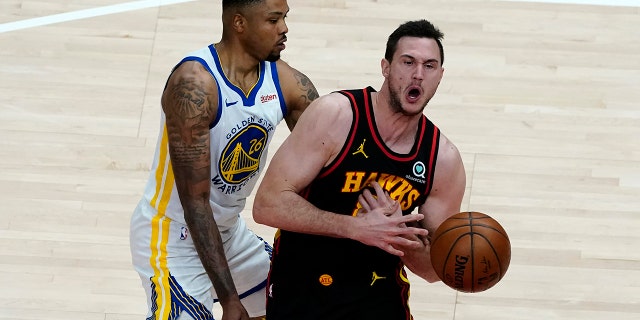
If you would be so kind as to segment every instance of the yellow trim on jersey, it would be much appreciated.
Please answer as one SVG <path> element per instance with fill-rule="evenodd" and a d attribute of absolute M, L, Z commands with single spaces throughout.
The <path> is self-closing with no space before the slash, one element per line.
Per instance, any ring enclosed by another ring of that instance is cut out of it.
<path fill-rule="evenodd" d="M 245 98 L 249 98 L 254 89 L 260 81 L 260 80 L 263 75 L 261 72 L 262 70 L 262 64 L 259 64 L 257 68 L 258 68 L 258 76 L 256 81 L 246 93 L 239 85 L 230 80 L 221 64 L 220 63 L 220 68 L 219 73 L 225 78 L 227 82 L 231 84 L 241 91 L 244 94 Z M 220 61 L 220 57 L 217 50 L 214 45 L 214 49 L 212 54 L 214 53 L 216 57 L 214 57 L 214 61 Z M 265 64 L 269 62 L 261 62 Z M 215 80 L 215 75 L 214 78 Z"/>
<path fill-rule="evenodd" d="M 169 272 L 167 266 L 167 252 L 166 248 L 168 241 L 171 220 L 165 216 L 166 211 L 172 191 L 174 182 L 174 176 L 168 152 L 168 137 L 167 130 L 165 125 L 160 146 L 159 162 L 155 172 L 156 184 L 156 192 L 151 201 L 151 205 L 157 209 L 157 214 L 152 218 L 151 225 L 151 238 L 150 247 L 151 251 L 150 264 L 154 271 L 154 275 L 151 280 L 155 283 L 156 299 L 155 304 L 158 308 L 155 311 L 155 319 L 162 320 L 169 319 L 171 308 L 171 297 L 169 281 Z"/>
<path fill-rule="evenodd" d="M 407 283 L 410 283 L 409 279 L 406 277 L 405 276 L 401 271 L 399 274 L 399 275 L 401 279 L 402 280 Z"/>
<path fill-rule="evenodd" d="M 245 95 L 246 98 L 248 98 L 254 90 L 256 87 L 259 82 L 260 84 L 261 77 L 263 76 L 261 72 L 261 65 L 259 65 L 258 68 L 258 76 L 256 81 L 251 87 L 247 93 L 244 93 L 244 91 L 243 92 Z M 264 62 L 262 63 L 267 63 L 265 62 Z"/>
<path fill-rule="evenodd" d="M 163 186 L 164 186 L 162 177 L 163 175 L 166 163 L 165 162 L 169 159 L 168 148 L 168 135 L 166 123 L 163 127 L 163 132 L 161 142 L 159 148 L 159 162 L 156 168 L 155 176 L 156 184 L 156 191 L 153 197 L 150 202 L 151 206 L 157 209 L 156 205 L 157 199 L 160 193 Z"/>

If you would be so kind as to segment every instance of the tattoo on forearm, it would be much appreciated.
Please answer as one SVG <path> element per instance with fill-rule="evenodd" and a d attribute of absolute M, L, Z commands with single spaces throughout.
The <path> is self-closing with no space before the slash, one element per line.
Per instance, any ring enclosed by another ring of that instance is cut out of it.
<path fill-rule="evenodd" d="M 237 293 L 233 280 L 230 273 L 221 238 L 218 232 L 218 226 L 208 210 L 196 210 L 197 214 L 191 215 L 191 229 L 193 236 L 193 240 L 202 262 L 210 278 L 219 297 L 224 300 Z"/>

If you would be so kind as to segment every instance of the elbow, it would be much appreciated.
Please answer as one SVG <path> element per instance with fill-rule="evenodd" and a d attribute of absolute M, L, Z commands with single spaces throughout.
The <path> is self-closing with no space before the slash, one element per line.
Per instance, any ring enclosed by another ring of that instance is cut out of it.
<path fill-rule="evenodd" d="M 271 184 L 266 184 L 264 179 L 262 183 L 258 189 L 255 196 L 252 208 L 252 215 L 255 222 L 260 224 L 275 228 L 280 228 L 286 216 L 287 210 L 290 210 L 290 204 L 291 202 L 286 191 L 280 191 L 283 189 Z"/>
<path fill-rule="evenodd" d="M 253 219 L 256 223 L 263 224 L 265 224 L 263 211 L 261 206 L 257 199 L 256 199 L 253 205 L 252 211 L 252 215 Z"/>
<path fill-rule="evenodd" d="M 253 206 L 252 211 L 252 215 L 255 222 L 259 224 L 267 225 L 271 226 L 269 222 L 266 206 L 265 202 L 264 202 L 262 197 L 256 196 Z"/>

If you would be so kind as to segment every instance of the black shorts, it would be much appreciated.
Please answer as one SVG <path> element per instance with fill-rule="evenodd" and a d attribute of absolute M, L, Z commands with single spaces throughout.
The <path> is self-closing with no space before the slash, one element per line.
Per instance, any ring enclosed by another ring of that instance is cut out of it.
<path fill-rule="evenodd" d="M 393 320 L 412 319 L 408 306 L 409 284 L 404 271 L 386 271 L 360 270 L 356 272 L 314 272 L 308 269 L 303 272 L 281 272 L 277 269 L 272 269 L 267 290 L 267 320 L 338 320 L 342 319 L 355 320 L 388 319 Z"/>

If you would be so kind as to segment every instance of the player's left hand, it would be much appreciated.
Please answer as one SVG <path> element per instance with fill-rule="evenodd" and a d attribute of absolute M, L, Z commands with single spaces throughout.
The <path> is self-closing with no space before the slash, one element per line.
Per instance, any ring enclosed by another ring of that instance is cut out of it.
<path fill-rule="evenodd" d="M 405 251 L 408 252 L 424 248 L 424 243 L 422 239 L 426 239 L 427 230 L 423 228 L 417 227 L 412 223 L 417 219 L 422 219 L 421 215 L 416 215 L 404 216 L 398 202 L 392 199 L 388 193 L 376 182 L 372 182 L 371 185 L 376 195 L 365 189 L 359 197 L 359 202 L 362 207 L 357 216 L 369 221 L 368 225 L 377 233 L 377 239 L 372 239 L 370 243 L 363 241 L 365 244 L 374 245 L 392 254 L 399 256 L 403 256 Z"/>

